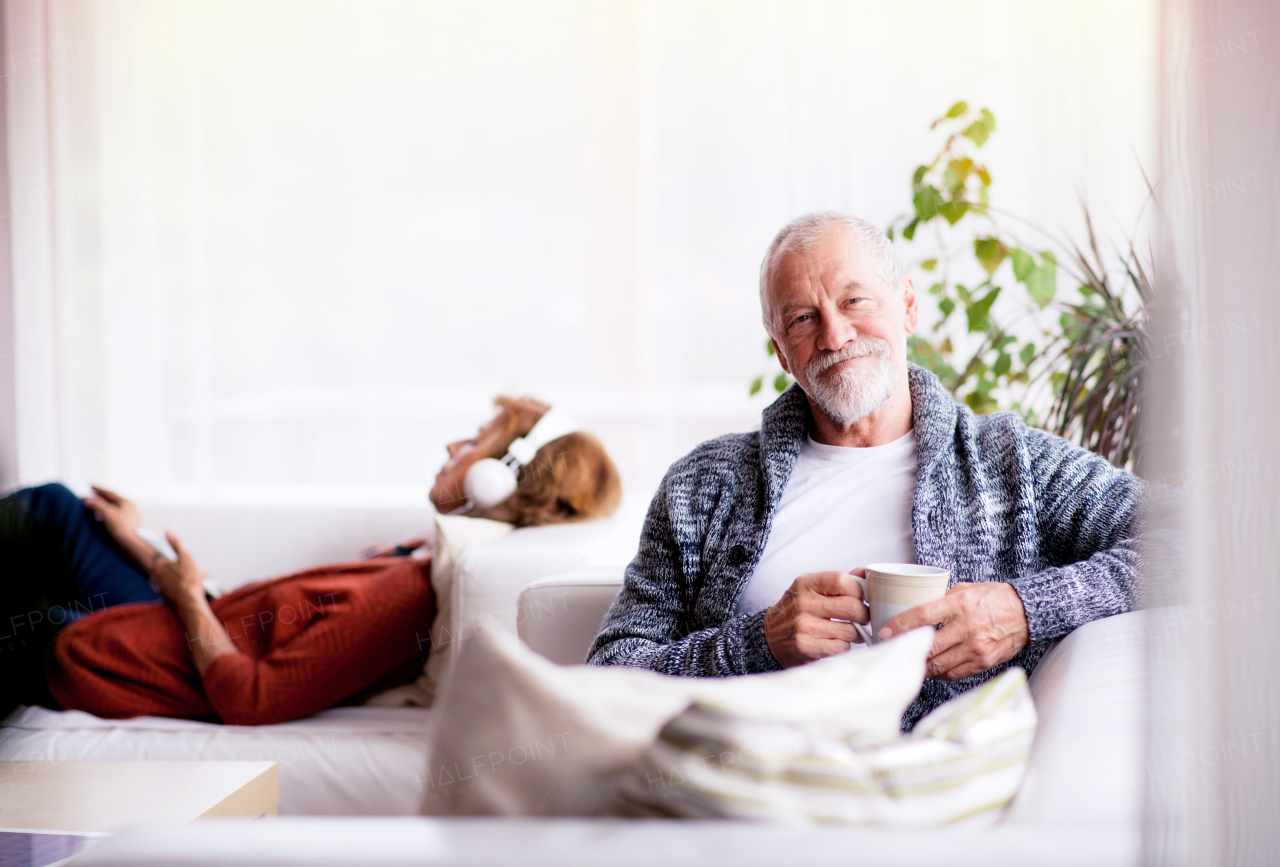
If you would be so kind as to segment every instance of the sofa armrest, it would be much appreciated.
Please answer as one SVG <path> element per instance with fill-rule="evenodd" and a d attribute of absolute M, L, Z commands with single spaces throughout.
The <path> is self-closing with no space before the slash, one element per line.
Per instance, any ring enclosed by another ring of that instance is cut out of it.
<path fill-rule="evenodd" d="M 622 567 L 598 567 L 556 574 L 533 582 L 522 591 L 518 599 L 517 630 L 520 638 L 536 652 L 559 664 L 582 664 L 608 610 L 622 585 Z"/>
<path fill-rule="evenodd" d="M 1028 683 L 1040 718 L 1026 776 L 1007 816 L 1008 822 L 1079 827 L 1139 827 L 1143 780 L 1143 749 L 1142 736 L 1146 641 L 1149 630 L 1148 619 L 1161 617 L 1164 611 L 1134 611 L 1090 622 L 1070 633 L 1042 658 Z"/>

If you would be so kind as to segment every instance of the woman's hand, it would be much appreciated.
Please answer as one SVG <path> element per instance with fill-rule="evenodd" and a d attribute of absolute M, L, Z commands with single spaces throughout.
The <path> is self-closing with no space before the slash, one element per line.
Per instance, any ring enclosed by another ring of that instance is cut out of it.
<path fill-rule="evenodd" d="M 373 546 L 362 550 L 357 557 L 362 560 L 378 558 L 384 558 L 400 556 L 408 556 L 429 543 L 425 537 L 416 537 L 399 542 Z"/>
<path fill-rule="evenodd" d="M 183 547 L 177 536 L 170 532 L 165 535 L 179 557 L 176 563 L 156 554 L 150 576 L 160 595 L 176 607 L 189 603 L 197 599 L 204 600 L 203 575 L 190 553 Z"/>
<path fill-rule="evenodd" d="M 126 498 L 110 490 L 96 486 L 91 486 L 96 495 L 83 498 L 82 501 L 86 507 L 93 511 L 98 520 L 102 521 L 112 536 L 118 540 L 125 536 L 132 536 L 140 524 L 139 514 L 136 505 Z"/>
<path fill-rule="evenodd" d="M 159 592 L 172 607 L 186 633 L 186 639 L 198 672 L 203 675 L 214 661 L 222 656 L 241 652 L 212 610 L 204 594 L 203 575 L 191 555 L 171 531 L 165 534 L 180 559 L 175 563 L 157 555 L 151 577 Z"/>
<path fill-rule="evenodd" d="M 83 498 L 82 502 L 103 524 L 114 541 L 140 566 L 150 575 L 157 561 L 163 560 L 135 534 L 141 522 L 137 507 L 132 501 L 108 489 L 92 486 L 96 495 Z"/>

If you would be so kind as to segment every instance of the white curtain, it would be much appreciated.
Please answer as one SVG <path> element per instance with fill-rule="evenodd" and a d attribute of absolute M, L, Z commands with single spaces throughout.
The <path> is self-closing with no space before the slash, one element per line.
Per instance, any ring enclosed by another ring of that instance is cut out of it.
<path fill-rule="evenodd" d="M 5 0 L 20 478 L 107 482 L 151 499 L 235 500 L 294 495 L 419 500 L 447 442 L 482 419 L 495 392 L 530 393 L 562 403 L 606 440 L 631 495 L 645 500 L 668 463 L 704 438 L 754 425 L 766 397 L 747 399 L 746 384 L 766 364 L 754 282 L 769 237 L 789 217 L 820 206 L 850 210 L 883 225 L 908 207 L 911 169 L 938 146 L 926 127 L 957 98 L 992 108 L 1000 125 L 988 148 L 999 205 L 1050 229 L 1077 230 L 1080 193 L 1114 226 L 1128 228 L 1145 195 L 1141 171 L 1154 162 L 1155 14 L 1153 2 L 949 2 L 566 0 L 503 2 L 90 2 L 86 0 Z"/>
<path fill-rule="evenodd" d="M 1145 863 L 1183 866 L 1280 864 L 1280 756 L 1280 632 L 1276 631 L 1280 606 L 1280 356 L 1276 330 L 1280 317 L 1280 85 L 1280 7 L 1267 0 L 1164 0 L 1161 17 L 1160 184 L 1165 192 L 1158 222 L 1159 302 L 1154 337 L 1170 350 L 1154 371 L 1149 477 L 1178 493 L 1177 506 L 1154 509 L 1151 521 L 1156 532 L 1173 532 L 1182 544 L 1154 551 L 1148 579 L 1155 602 L 1183 602 L 1182 608 L 1154 611 L 1147 634 L 1152 670 L 1149 703 L 1150 734 L 1144 768 L 1148 794 Z"/>

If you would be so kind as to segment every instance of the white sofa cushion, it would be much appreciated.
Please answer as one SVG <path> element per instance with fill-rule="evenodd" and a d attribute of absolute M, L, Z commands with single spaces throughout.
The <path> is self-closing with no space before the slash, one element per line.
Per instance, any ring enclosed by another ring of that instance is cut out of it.
<path fill-rule="evenodd" d="M 525 587 L 518 599 L 517 630 L 519 637 L 534 651 L 560 665 L 584 664 L 588 649 L 600 629 L 604 616 L 621 588 L 623 569 L 614 567 L 597 567 L 561 573 L 537 580 Z"/>
<path fill-rule="evenodd" d="M 618 573 L 634 555 L 639 531 L 624 519 L 611 518 L 605 520 L 519 529 L 491 544 L 469 550 L 460 556 L 454 568 L 448 623 L 440 624 L 442 642 L 451 658 L 468 642 L 482 622 L 511 635 L 516 634 L 519 617 L 518 596 L 532 582 L 545 576 L 578 568 L 610 566 Z M 433 643 L 437 632 L 433 626 Z"/>
<path fill-rule="evenodd" d="M 235 726 L 153 717 L 118 720 L 102 719 L 80 711 L 54 711 L 30 706 L 15 712 L 0 727 L 0 768 L 19 774 L 25 761 L 273 761 L 279 764 L 280 814 L 403 815 L 419 812 L 431 710 L 352 707 L 333 708 L 308 718 L 270 726 Z"/>
<path fill-rule="evenodd" d="M 368 704 L 387 706 L 430 706 L 439 692 L 459 650 L 469 642 L 482 622 L 507 633 L 516 633 L 520 617 L 518 599 L 525 586 L 546 575 L 589 565 L 620 576 L 624 563 L 634 554 L 636 531 L 627 520 L 614 518 L 590 522 L 512 529 L 500 522 L 456 516 L 442 516 L 437 520 L 437 561 L 433 563 L 432 582 L 437 594 L 437 613 L 431 629 L 431 647 L 423 675 L 413 684 L 388 691 L 372 698 Z"/>
<path fill-rule="evenodd" d="M 435 596 L 436 611 L 431 625 L 429 654 L 421 675 L 413 684 L 391 690 L 374 697 L 367 703 L 386 706 L 413 705 L 425 707 L 431 704 L 455 646 L 452 640 L 456 628 L 457 608 L 462 602 L 455 593 L 455 577 L 458 565 L 468 553 L 497 542 L 515 531 L 511 524 L 491 520 L 458 516 L 437 516 L 434 550 L 431 568 L 431 581 Z"/>

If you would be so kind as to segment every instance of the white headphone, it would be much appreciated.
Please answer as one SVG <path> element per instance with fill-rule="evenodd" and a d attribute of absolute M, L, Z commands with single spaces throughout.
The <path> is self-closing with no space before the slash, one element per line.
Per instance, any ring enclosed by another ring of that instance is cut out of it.
<path fill-rule="evenodd" d="M 464 480 L 464 491 L 468 500 L 468 507 L 489 508 L 507 499 L 516 489 L 520 467 L 528 463 L 542 446 L 560 437 L 579 430 L 576 422 L 567 414 L 553 408 L 545 412 L 527 436 L 511 443 L 507 453 L 502 459 L 486 458 L 479 460 L 469 468 Z"/>

